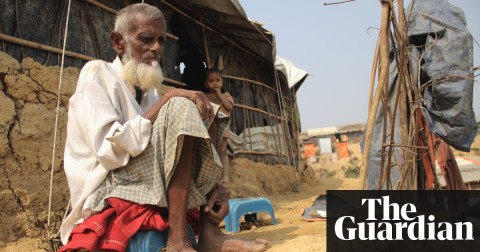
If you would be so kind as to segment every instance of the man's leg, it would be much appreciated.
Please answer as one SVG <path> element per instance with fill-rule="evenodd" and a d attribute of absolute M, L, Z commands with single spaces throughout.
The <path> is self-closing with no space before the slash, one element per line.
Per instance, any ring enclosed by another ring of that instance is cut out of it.
<path fill-rule="evenodd" d="M 193 168 L 193 160 L 194 138 L 190 136 L 184 136 L 183 147 L 174 173 L 167 190 L 168 198 L 168 208 L 169 212 L 168 216 L 169 228 L 167 246 L 167 252 L 172 251 L 195 251 L 189 241 L 187 230 L 187 204 L 189 189 Z"/>
<path fill-rule="evenodd" d="M 223 175 L 222 182 L 226 182 L 226 183 L 230 182 L 230 167 L 227 149 L 227 138 L 223 137 L 222 137 L 219 144 L 218 151 L 219 157 L 222 164 L 223 170 Z"/>

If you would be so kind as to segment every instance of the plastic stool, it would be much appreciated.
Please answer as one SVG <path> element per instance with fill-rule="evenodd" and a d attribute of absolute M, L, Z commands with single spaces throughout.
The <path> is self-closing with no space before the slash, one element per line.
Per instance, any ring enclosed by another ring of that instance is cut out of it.
<path fill-rule="evenodd" d="M 138 231 L 130 240 L 125 252 L 159 252 L 162 248 L 166 248 L 167 242 L 168 229 L 161 232 L 156 230 L 151 230 L 147 231 L 143 230 Z M 198 249 L 198 245 L 195 238 L 195 234 L 189 224 L 187 230 L 189 239 L 194 249 Z"/>
<path fill-rule="evenodd" d="M 229 214 L 225 218 L 225 228 L 227 232 L 239 232 L 240 218 L 246 214 L 261 212 L 267 212 L 270 216 L 274 225 L 276 225 L 276 222 L 273 210 L 272 205 L 269 199 L 261 197 L 253 197 L 249 198 L 239 198 L 229 199 Z"/>

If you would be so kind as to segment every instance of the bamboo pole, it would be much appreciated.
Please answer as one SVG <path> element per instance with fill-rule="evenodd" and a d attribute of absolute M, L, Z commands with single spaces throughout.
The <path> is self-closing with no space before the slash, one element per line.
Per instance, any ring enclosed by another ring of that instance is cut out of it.
<path fill-rule="evenodd" d="M 0 34 L 0 40 L 19 45 L 41 50 L 50 52 L 55 53 L 60 55 L 63 53 L 62 49 L 30 41 L 23 39 L 18 38 L 1 33 Z M 71 57 L 88 61 L 91 60 L 95 60 L 96 58 L 78 53 L 77 53 L 65 50 L 65 55 Z"/>
<path fill-rule="evenodd" d="M 247 82 L 256 84 L 266 88 L 276 93 L 278 93 L 277 90 L 261 82 L 245 78 L 235 76 L 227 75 L 222 75 L 223 78 L 238 80 L 245 81 Z"/>
<path fill-rule="evenodd" d="M 0 34 L 0 40 L 15 44 L 29 47 L 49 52 L 55 53 L 60 55 L 62 54 L 62 50 L 61 49 L 46 45 L 14 37 L 1 33 Z M 97 58 L 66 50 L 64 55 L 71 57 L 87 61 L 93 60 L 97 60 Z M 179 86 L 184 87 L 188 86 L 184 83 L 180 82 L 173 79 L 168 78 L 164 78 L 165 81 L 173 84 Z"/>
<path fill-rule="evenodd" d="M 266 114 L 267 115 L 269 115 L 269 113 L 261 109 L 256 108 L 249 106 L 240 104 L 236 104 L 235 102 L 234 107 L 244 108 L 242 109 L 250 110 Z M 282 120 L 286 121 L 287 119 L 284 118 L 279 116 L 274 115 L 270 115 L 280 120 Z"/>
<path fill-rule="evenodd" d="M 109 12 L 114 13 L 112 14 L 117 14 L 118 12 L 118 11 L 102 3 L 98 2 L 94 0 L 86 0 L 87 3 L 91 4 L 100 8 Z"/>
<path fill-rule="evenodd" d="M 261 151 L 245 150 L 239 150 L 241 151 L 237 151 L 236 154 L 248 154 L 265 155 L 280 156 L 284 156 L 286 155 L 282 155 L 278 153 L 273 152 Z"/>
<path fill-rule="evenodd" d="M 363 166 L 360 172 L 360 186 L 362 189 L 366 189 L 366 183 L 368 167 L 369 162 L 368 162 L 370 151 L 373 131 L 375 120 L 377 113 L 380 100 L 383 94 L 383 90 L 388 83 L 389 69 L 389 51 L 388 30 L 390 21 L 389 19 L 390 9 L 390 5 L 388 0 L 381 0 L 382 14 L 381 21 L 379 53 L 380 57 L 380 68 L 379 81 L 376 94 L 373 101 L 372 106 L 368 114 L 368 118 L 366 127 L 365 142 L 363 162 Z"/>
<path fill-rule="evenodd" d="M 207 68 L 209 68 L 213 67 L 211 62 L 210 59 L 209 53 L 208 46 L 206 38 L 205 30 L 204 25 L 201 26 L 201 27 L 203 43 L 204 51 L 206 60 Z M 203 24 L 203 17 L 201 17 L 201 23 Z M 219 67 L 214 67 L 217 68 Z"/>

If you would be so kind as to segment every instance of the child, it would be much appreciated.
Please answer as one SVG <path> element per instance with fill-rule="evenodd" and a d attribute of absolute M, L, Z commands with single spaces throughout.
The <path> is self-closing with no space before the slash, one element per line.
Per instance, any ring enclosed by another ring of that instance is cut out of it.
<path fill-rule="evenodd" d="M 206 70 L 206 77 L 204 85 L 210 91 L 206 95 L 210 102 L 220 105 L 220 112 L 224 114 L 229 119 L 225 132 L 218 132 L 218 124 L 215 122 L 213 122 L 208 131 L 214 132 L 211 136 L 216 139 L 211 139 L 217 151 L 223 167 L 223 177 L 222 182 L 230 182 L 230 172 L 229 161 L 227 153 L 227 141 L 230 135 L 229 125 L 230 121 L 229 117 L 233 108 L 233 97 L 227 92 L 222 93 L 222 89 L 223 83 L 221 70 L 214 68 L 210 68 Z"/>

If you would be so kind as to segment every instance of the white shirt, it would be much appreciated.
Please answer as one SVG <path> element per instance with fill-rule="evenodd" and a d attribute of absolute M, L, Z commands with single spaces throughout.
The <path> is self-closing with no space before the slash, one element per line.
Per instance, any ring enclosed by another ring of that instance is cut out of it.
<path fill-rule="evenodd" d="M 89 197 L 104 180 L 109 171 L 126 165 L 130 157 L 134 157 L 144 151 L 149 142 L 152 125 L 149 120 L 141 117 L 159 98 L 155 88 L 152 88 L 144 92 L 140 106 L 136 101 L 135 96 L 121 78 L 121 70 L 123 65 L 118 56 L 111 64 L 100 60 L 90 61 L 81 70 L 75 92 L 69 101 L 67 136 L 64 157 L 64 167 L 70 190 L 72 210 L 63 222 L 60 228 L 62 244 L 66 244 L 70 234 L 75 224 L 81 222 L 92 214 L 89 208 Z"/>

